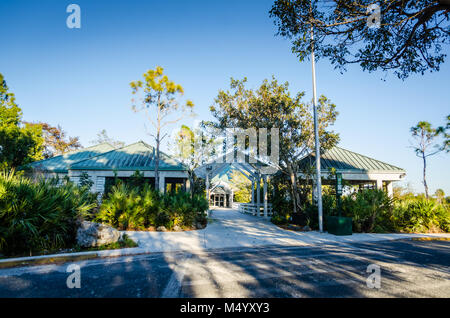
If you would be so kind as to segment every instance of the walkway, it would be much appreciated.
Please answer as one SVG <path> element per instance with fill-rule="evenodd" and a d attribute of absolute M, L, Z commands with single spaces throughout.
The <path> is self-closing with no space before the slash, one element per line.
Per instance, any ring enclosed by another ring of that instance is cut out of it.
<path fill-rule="evenodd" d="M 205 229 L 201 230 L 182 232 L 136 232 L 130 231 L 126 232 L 130 237 L 139 243 L 139 247 L 154 252 L 179 251 L 192 251 L 212 249 L 266 246 L 272 245 L 295 246 L 309 246 L 318 244 L 322 245 L 357 242 L 368 242 L 425 236 L 414 234 L 367 234 L 359 233 L 348 236 L 336 236 L 328 233 L 310 232 L 297 232 L 281 229 L 265 219 L 243 214 L 231 209 L 218 208 L 211 211 L 211 221 Z M 439 235 L 450 237 L 447 233 Z"/>

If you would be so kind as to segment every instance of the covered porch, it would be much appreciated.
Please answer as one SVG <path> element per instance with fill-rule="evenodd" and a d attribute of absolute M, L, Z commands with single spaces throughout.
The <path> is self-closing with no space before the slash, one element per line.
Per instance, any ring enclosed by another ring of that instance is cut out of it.
<path fill-rule="evenodd" d="M 234 151 L 220 157 L 196 169 L 195 172 L 198 177 L 206 179 L 206 186 L 207 198 L 209 198 L 210 205 L 215 206 L 217 197 L 219 197 L 219 205 L 221 201 L 221 195 L 227 193 L 219 193 L 215 194 L 215 188 L 210 188 L 210 180 L 226 169 L 230 168 L 235 169 L 243 174 L 247 179 L 251 181 L 251 201 L 247 203 L 240 203 L 238 211 L 261 217 L 267 218 L 272 215 L 272 206 L 268 201 L 268 181 L 274 170 L 268 163 L 249 155 L 239 151 Z M 233 207 L 233 199 L 227 207 Z"/>
<path fill-rule="evenodd" d="M 402 180 L 406 175 L 406 171 L 401 168 L 345 149 L 338 147 L 335 147 L 323 153 L 320 158 L 322 185 L 335 185 L 335 173 L 342 173 L 342 178 L 347 185 L 355 186 L 359 189 L 378 189 L 386 191 L 391 198 L 393 195 L 393 182 Z M 300 169 L 303 171 L 315 171 L 315 154 L 311 153 L 300 160 Z M 314 182 L 314 178 L 312 174 L 301 172 L 298 177 L 302 180 L 309 180 Z"/>

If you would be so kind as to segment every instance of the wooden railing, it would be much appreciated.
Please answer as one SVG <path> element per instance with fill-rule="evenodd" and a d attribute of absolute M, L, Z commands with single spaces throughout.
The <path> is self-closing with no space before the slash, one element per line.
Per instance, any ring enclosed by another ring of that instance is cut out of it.
<path fill-rule="evenodd" d="M 257 204 L 253 203 L 240 203 L 239 206 L 238 210 L 239 212 L 253 215 L 257 216 L 258 214 L 258 209 Z M 272 204 L 268 203 L 267 206 L 267 214 L 268 216 L 272 216 L 273 212 Z M 264 216 L 264 205 L 262 202 L 259 207 L 259 216 Z"/>

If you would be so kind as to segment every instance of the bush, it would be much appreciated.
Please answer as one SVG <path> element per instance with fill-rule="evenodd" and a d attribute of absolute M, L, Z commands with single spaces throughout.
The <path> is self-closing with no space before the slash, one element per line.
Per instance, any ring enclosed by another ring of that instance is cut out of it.
<path fill-rule="evenodd" d="M 161 194 L 157 191 L 153 190 L 151 186 L 147 185 L 140 187 L 131 187 L 123 183 L 120 183 L 112 187 L 110 192 L 103 201 L 98 215 L 95 220 L 104 223 L 108 224 L 121 230 L 143 230 L 150 227 L 164 226 L 168 229 L 172 229 L 175 225 L 191 227 L 199 220 L 206 222 L 205 216 L 202 216 L 209 206 L 204 196 L 196 195 L 191 196 L 189 193 L 181 191 L 176 193 Z"/>
<path fill-rule="evenodd" d="M 376 189 L 365 189 L 348 196 L 342 197 L 342 204 L 343 216 L 352 217 L 353 219 L 353 232 L 385 232 L 393 230 L 391 219 L 392 211 L 392 205 L 393 201 L 388 196 L 386 192 Z"/>
<path fill-rule="evenodd" d="M 27 178 L 10 173 L 2 172 L 0 176 L 0 251 L 6 255 L 18 255 L 26 253 L 30 255 L 35 252 L 49 251 L 71 247 L 75 244 L 77 225 L 78 220 L 88 215 L 96 205 L 95 198 L 84 188 L 76 186 L 71 182 L 59 184 L 54 180 L 41 180 L 34 182 Z"/>
<path fill-rule="evenodd" d="M 377 233 L 394 232 L 423 232 L 450 231 L 450 206 L 446 200 L 426 199 L 424 195 L 414 196 L 411 192 L 401 195 L 397 193 L 394 199 L 389 198 L 385 191 L 372 189 L 367 189 L 342 197 L 342 216 L 352 218 L 353 232 L 373 232 Z M 275 224 L 285 224 L 289 222 L 302 226 L 307 225 L 313 229 L 318 230 L 318 209 L 316 205 L 308 201 L 304 203 L 300 212 L 295 215 L 291 215 L 292 203 L 284 193 L 275 197 L 273 202 L 277 212 L 270 220 Z M 338 214 L 335 195 L 323 194 L 323 222 L 324 230 L 327 231 L 327 217 Z"/>
<path fill-rule="evenodd" d="M 448 205 L 439 203 L 431 199 L 428 200 L 423 197 L 416 197 L 396 202 L 392 219 L 396 229 L 403 232 L 420 232 L 439 231 L 450 232 L 450 211 Z"/>
<path fill-rule="evenodd" d="M 277 225 L 282 225 L 287 224 L 289 223 L 289 219 L 285 213 L 284 215 L 276 213 L 271 218 L 271 222 Z"/>
<path fill-rule="evenodd" d="M 155 219 L 160 209 L 158 193 L 152 190 L 148 184 L 141 189 L 137 188 L 133 188 L 123 183 L 119 183 L 113 186 L 109 194 L 103 201 L 98 214 L 94 221 L 108 224 L 120 230 L 143 230 L 155 224 Z"/>

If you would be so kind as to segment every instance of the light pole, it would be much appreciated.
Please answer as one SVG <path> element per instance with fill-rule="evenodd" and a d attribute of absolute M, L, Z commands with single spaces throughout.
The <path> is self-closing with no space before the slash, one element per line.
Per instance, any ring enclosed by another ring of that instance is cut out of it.
<path fill-rule="evenodd" d="M 323 233 L 323 216 L 322 203 L 321 180 L 320 153 L 320 147 L 319 132 L 317 110 L 316 82 L 315 69 L 315 65 L 314 42 L 314 34 L 313 27 L 311 24 L 311 50 L 312 72 L 313 96 L 313 104 L 314 122 L 315 144 L 316 173 L 317 198 L 318 210 L 319 231 Z"/>

